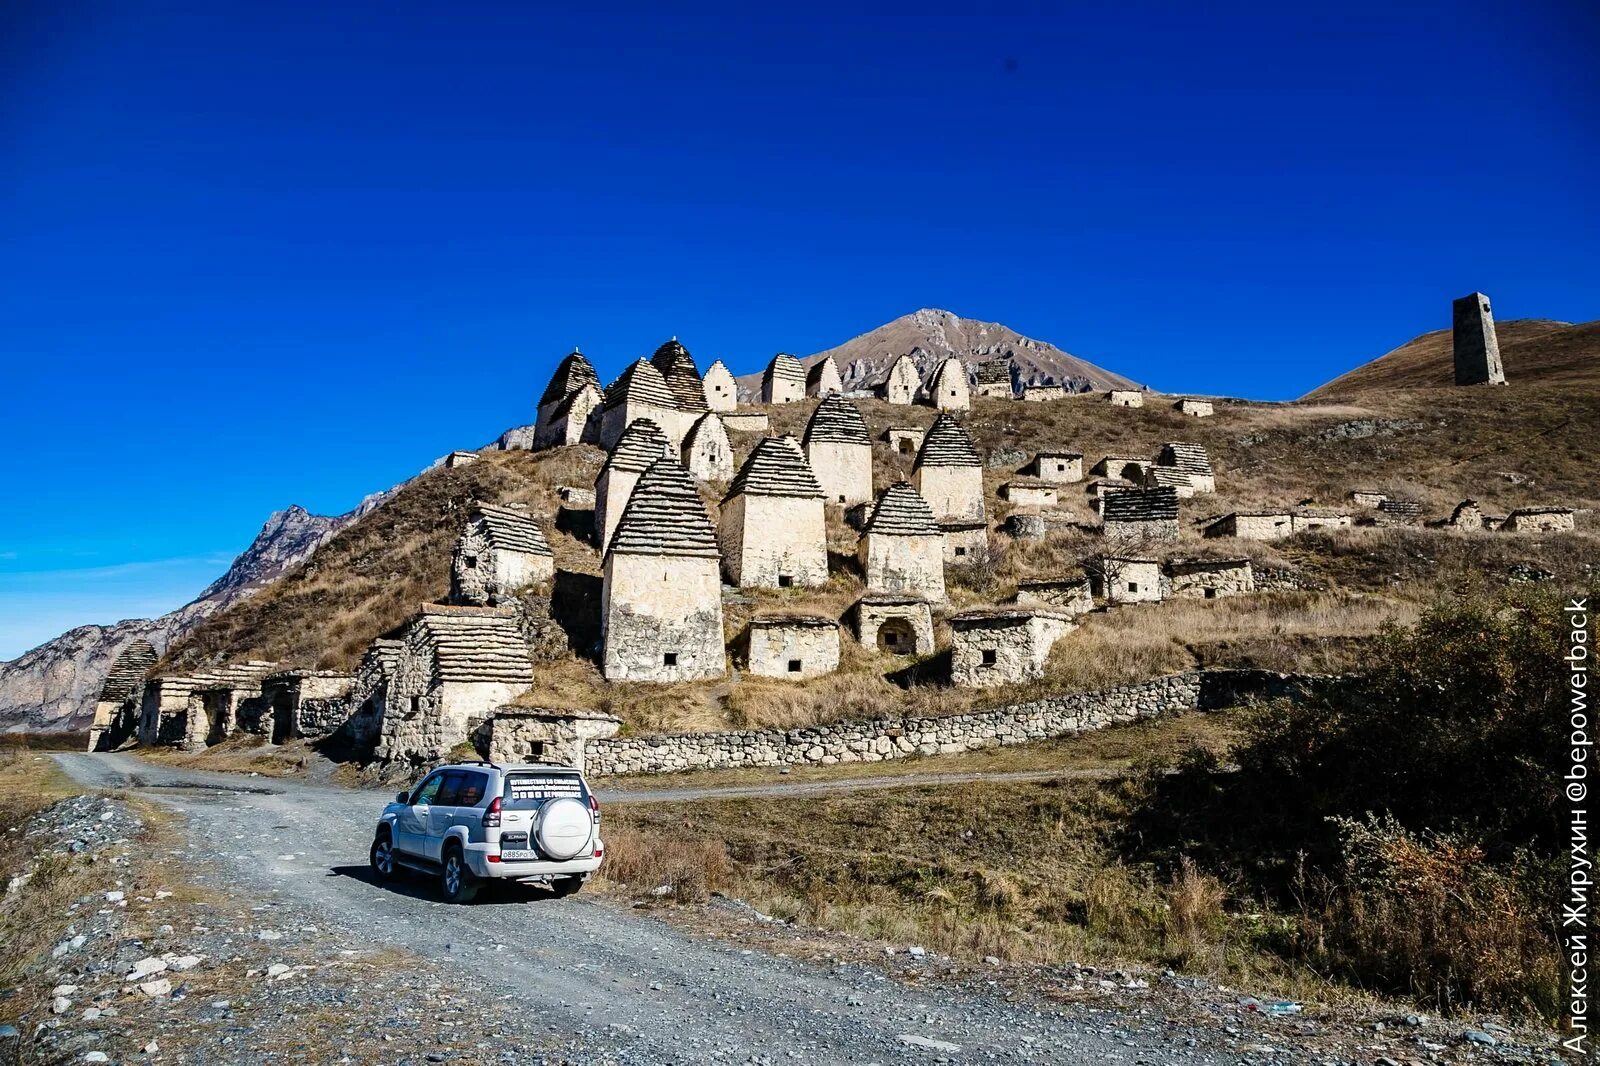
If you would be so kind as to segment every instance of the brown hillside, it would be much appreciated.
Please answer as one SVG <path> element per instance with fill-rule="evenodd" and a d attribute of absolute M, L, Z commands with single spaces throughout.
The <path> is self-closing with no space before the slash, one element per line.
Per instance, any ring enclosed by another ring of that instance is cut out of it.
<path fill-rule="evenodd" d="M 1496 323 L 1506 376 L 1510 384 L 1533 383 L 1583 385 L 1600 390 L 1600 321 L 1574 325 L 1550 320 L 1524 319 Z M 1383 389 L 1454 387 L 1451 331 L 1447 329 L 1426 333 L 1308 393 L 1303 399 L 1319 400 Z"/>

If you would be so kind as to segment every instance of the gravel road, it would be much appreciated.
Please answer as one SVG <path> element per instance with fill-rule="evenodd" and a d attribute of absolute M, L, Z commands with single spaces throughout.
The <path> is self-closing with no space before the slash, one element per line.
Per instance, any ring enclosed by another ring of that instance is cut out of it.
<path fill-rule="evenodd" d="M 302 909 L 306 920 L 334 930 L 350 946 L 390 946 L 460 967 L 462 985 L 506 1002 L 508 1010 L 539 1013 L 554 1040 L 576 1049 L 571 1061 L 602 1063 L 776 1062 L 839 1063 L 956 1061 L 1204 1063 L 1237 1061 L 1239 1056 L 1152 1012 L 1113 1013 L 1071 1006 L 1052 1006 L 986 981 L 941 981 L 911 986 L 856 964 L 823 965 L 741 948 L 739 944 L 697 937 L 608 901 L 580 896 L 556 901 L 535 892 L 486 894 L 478 905 L 457 908 L 434 901 L 431 885 L 418 881 L 387 888 L 370 880 L 365 859 L 376 815 L 388 794 L 336 789 L 290 781 L 164 768 L 123 754 L 57 755 L 64 770 L 85 787 L 143 790 L 184 814 L 194 848 L 227 877 L 230 891 Z M 687 789 L 628 797 L 668 800 L 696 796 Z M 699 794 L 749 795 L 751 789 L 735 786 Z M 806 784 L 855 786 L 861 781 Z"/>

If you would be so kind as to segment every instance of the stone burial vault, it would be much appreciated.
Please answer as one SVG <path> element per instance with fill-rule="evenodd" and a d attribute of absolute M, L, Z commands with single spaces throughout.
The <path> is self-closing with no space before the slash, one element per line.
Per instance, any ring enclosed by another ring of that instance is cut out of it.
<path fill-rule="evenodd" d="M 648 467 L 661 458 L 672 455 L 672 446 L 658 425 L 650 419 L 642 418 L 629 425 L 603 464 L 596 478 L 594 493 L 594 521 L 599 549 L 604 552 L 639 478 Z"/>
<path fill-rule="evenodd" d="M 885 490 L 874 508 L 858 540 L 858 556 L 867 589 L 873 593 L 910 594 L 926 600 L 942 602 L 945 598 L 943 533 L 926 501 L 907 483 L 899 482 Z"/>
<path fill-rule="evenodd" d="M 949 621 L 952 631 L 952 683 L 964 687 L 987 687 L 1024 682 L 1042 677 L 1051 648 L 1059 638 L 1075 627 L 1067 613 L 1040 606 L 1019 606 L 970 610 L 951 616 Z"/>
<path fill-rule="evenodd" d="M 553 552 L 540 525 L 532 518 L 525 506 L 501 506 L 478 501 L 473 504 L 466 525 L 453 549 L 450 602 L 458 604 L 486 606 L 499 605 L 524 586 L 539 584 L 553 578 L 555 569 Z"/>
<path fill-rule="evenodd" d="M 752 676 L 797 680 L 803 680 L 831 673 L 837 669 L 840 661 L 839 624 L 833 619 L 801 614 L 760 615 L 751 619 L 743 642 L 746 667 Z"/>
<path fill-rule="evenodd" d="M 806 459 L 828 503 L 847 507 L 872 500 L 873 491 L 871 438 L 865 422 L 853 402 L 831 393 L 818 404 L 806 426 L 803 441 Z"/>
<path fill-rule="evenodd" d="M 603 400 L 603 394 L 597 374 L 592 364 L 575 348 L 558 366 L 538 403 L 533 442 L 533 448 L 547 448 L 595 441 L 599 428 L 594 416 Z"/>
<path fill-rule="evenodd" d="M 829 579 L 823 491 L 795 440 L 787 436 L 761 439 L 740 468 L 721 504 L 719 535 L 724 571 L 735 586 L 780 588 L 820 586 Z"/>

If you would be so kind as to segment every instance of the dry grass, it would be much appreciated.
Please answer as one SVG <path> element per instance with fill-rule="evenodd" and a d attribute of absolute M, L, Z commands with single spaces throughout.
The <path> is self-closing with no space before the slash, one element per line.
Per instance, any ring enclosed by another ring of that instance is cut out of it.
<path fill-rule="evenodd" d="M 294 776 L 304 773 L 316 757 L 305 743 L 297 741 L 279 745 L 270 744 L 266 738 L 257 734 L 238 733 L 199 752 L 189 752 L 177 747 L 142 747 L 136 750 L 140 757 L 165 765 L 221 772 L 256 773 L 265 776 Z"/>

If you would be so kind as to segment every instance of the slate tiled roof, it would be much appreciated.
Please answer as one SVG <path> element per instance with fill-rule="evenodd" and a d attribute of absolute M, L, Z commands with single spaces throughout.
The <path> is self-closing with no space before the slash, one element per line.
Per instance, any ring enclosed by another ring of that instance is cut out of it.
<path fill-rule="evenodd" d="M 719 558 L 715 531 L 694 483 L 685 470 L 672 458 L 662 458 L 651 465 L 639 478 L 619 521 L 607 550 L 609 554 L 637 554 L 676 557 Z"/>
<path fill-rule="evenodd" d="M 813 441 L 858 444 L 870 447 L 871 443 L 868 429 L 856 406 L 850 401 L 837 394 L 831 394 L 819 403 L 807 425 L 804 437 L 804 445 L 808 447 Z"/>
<path fill-rule="evenodd" d="M 1385 498 L 1376 505 L 1376 511 L 1385 518 L 1391 521 L 1403 523 L 1413 523 L 1421 520 L 1424 513 L 1423 505 L 1418 500 L 1398 498 Z"/>
<path fill-rule="evenodd" d="M 630 423 L 625 429 L 602 466 L 601 473 L 609 469 L 641 473 L 658 459 L 671 454 L 670 443 L 658 424 L 653 419 L 639 418 Z"/>
<path fill-rule="evenodd" d="M 1158 465 L 1149 468 L 1149 479 L 1155 487 L 1191 488 L 1190 474 L 1175 466 Z"/>
<path fill-rule="evenodd" d="M 1011 386 L 1012 382 L 1010 361 L 1005 359 L 996 359 L 976 363 L 971 366 L 973 380 L 976 385 L 1002 385 Z"/>
<path fill-rule="evenodd" d="M 107 674 L 101 688 L 99 700 L 111 702 L 119 702 L 132 698 L 141 691 L 145 675 L 157 662 L 158 656 L 150 642 L 143 639 L 135 639 L 120 651 Z"/>
<path fill-rule="evenodd" d="M 927 466 L 969 466 L 982 467 L 983 463 L 969 434 L 956 420 L 945 414 L 941 414 L 928 431 L 919 450 L 914 465 L 915 469 Z"/>
<path fill-rule="evenodd" d="M 487 540 L 497 550 L 527 553 L 551 557 L 553 553 L 541 528 L 527 511 L 479 502 L 474 509 L 474 516 L 481 524 Z"/>
<path fill-rule="evenodd" d="M 724 499 L 743 494 L 821 499 L 825 495 L 798 444 L 791 437 L 771 437 L 760 440 L 736 474 Z"/>
<path fill-rule="evenodd" d="M 804 365 L 795 356 L 785 353 L 778 353 L 769 364 L 763 375 L 763 384 L 768 385 L 775 381 L 793 382 L 803 387 L 806 381 L 806 371 Z"/>
<path fill-rule="evenodd" d="M 1107 523 L 1117 522 L 1128 523 L 1177 520 L 1179 512 L 1178 498 L 1175 488 L 1132 489 L 1114 492 L 1104 497 L 1102 504 L 1102 518 Z"/>
<path fill-rule="evenodd" d="M 669 409 L 677 409 L 677 400 L 659 371 L 646 360 L 640 359 L 624 370 L 620 376 L 605 389 L 604 408 L 609 410 L 628 402 L 643 403 Z"/>
<path fill-rule="evenodd" d="M 657 349 L 650 359 L 651 364 L 661 373 L 668 388 L 677 401 L 677 406 L 684 411 L 703 411 L 707 409 L 701 377 L 692 357 L 686 348 L 674 338 Z"/>
<path fill-rule="evenodd" d="M 562 360 L 558 366 L 538 403 L 541 407 L 578 391 L 585 385 L 592 384 L 598 388 L 600 384 L 596 371 L 586 358 L 576 349 Z"/>
<path fill-rule="evenodd" d="M 926 536 L 941 535 L 941 530 L 928 503 L 911 485 L 904 481 L 890 486 L 880 497 L 864 529 L 864 533 L 897 536 Z"/>
<path fill-rule="evenodd" d="M 496 682 L 512 684 L 532 683 L 532 666 L 527 645 L 513 612 L 504 609 L 449 607 L 426 605 L 413 624 L 417 627 L 416 639 L 432 654 L 436 680 L 443 682 Z"/>
<path fill-rule="evenodd" d="M 1204 446 L 1198 444 L 1183 442 L 1166 442 L 1157 459 L 1158 465 L 1175 467 L 1191 475 L 1213 476 L 1213 469 Z"/>

